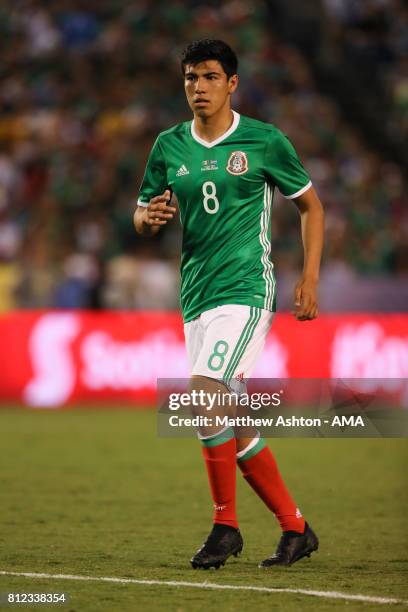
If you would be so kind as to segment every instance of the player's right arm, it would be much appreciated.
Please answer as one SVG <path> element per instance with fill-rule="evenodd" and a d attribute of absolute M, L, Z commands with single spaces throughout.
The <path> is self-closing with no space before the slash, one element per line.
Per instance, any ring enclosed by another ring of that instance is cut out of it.
<path fill-rule="evenodd" d="M 166 189 L 163 194 L 151 198 L 147 206 L 138 205 L 134 214 L 134 225 L 137 233 L 146 236 L 154 236 L 160 230 L 161 226 L 166 224 L 168 220 L 172 219 L 176 211 L 176 208 L 168 205 L 171 197 L 170 189 Z"/>
<path fill-rule="evenodd" d="M 171 198 L 171 193 L 167 183 L 167 175 L 166 166 L 159 137 L 155 142 L 149 156 L 139 194 L 136 210 L 134 214 L 134 225 L 137 233 L 147 236 L 153 236 L 174 216 L 176 209 L 168 205 Z"/>

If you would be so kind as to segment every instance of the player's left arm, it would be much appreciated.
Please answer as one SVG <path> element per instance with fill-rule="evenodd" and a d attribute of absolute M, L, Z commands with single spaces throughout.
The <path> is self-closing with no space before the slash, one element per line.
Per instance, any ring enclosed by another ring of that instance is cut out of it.
<path fill-rule="evenodd" d="M 304 264 L 302 277 L 295 287 L 295 307 L 294 314 L 297 320 L 303 321 L 315 319 L 318 314 L 318 296 L 317 292 L 318 288 L 320 264 L 323 246 L 324 228 L 324 214 L 323 207 L 317 194 L 314 188 L 310 187 L 307 191 L 293 200 L 298 208 L 301 218 L 301 225 L 302 239 L 304 251 Z"/>

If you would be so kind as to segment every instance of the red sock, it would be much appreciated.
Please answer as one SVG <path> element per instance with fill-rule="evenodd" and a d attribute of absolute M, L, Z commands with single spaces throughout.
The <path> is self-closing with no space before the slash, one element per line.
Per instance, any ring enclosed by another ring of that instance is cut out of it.
<path fill-rule="evenodd" d="M 227 525 L 238 528 L 236 513 L 236 440 L 233 438 L 225 442 L 215 446 L 203 447 L 203 454 L 205 459 L 207 470 L 214 506 L 214 523 Z"/>
<path fill-rule="evenodd" d="M 238 463 L 244 477 L 257 494 L 264 502 L 270 510 L 274 512 L 278 520 L 283 531 L 295 531 L 303 534 L 305 523 L 303 518 L 291 497 L 280 475 L 274 456 L 268 447 L 264 448 L 246 460 L 239 461 Z"/>

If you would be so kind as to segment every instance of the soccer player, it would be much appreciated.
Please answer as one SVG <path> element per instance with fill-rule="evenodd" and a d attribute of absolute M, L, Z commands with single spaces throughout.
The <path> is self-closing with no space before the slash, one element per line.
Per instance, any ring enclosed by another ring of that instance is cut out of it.
<path fill-rule="evenodd" d="M 193 114 L 193 120 L 175 126 L 159 134 L 150 153 L 134 217 L 136 232 L 152 237 L 175 216 L 176 207 L 172 205 L 172 193 L 177 197 L 183 231 L 181 263 L 181 302 L 185 328 L 186 347 L 191 367 L 191 389 L 204 390 L 209 393 L 230 389 L 233 379 L 248 378 L 263 347 L 274 316 L 276 293 L 273 265 L 270 258 L 270 220 L 272 201 L 275 188 L 294 202 L 300 211 L 304 258 L 303 272 L 295 290 L 295 317 L 299 322 L 314 319 L 318 314 L 317 287 L 323 239 L 323 210 L 317 195 L 291 143 L 276 127 L 239 114 L 231 108 L 231 97 L 238 85 L 238 60 L 232 49 L 222 41 L 205 39 L 191 43 L 184 51 L 181 63 L 186 97 Z M 238 527 L 235 504 L 236 462 L 250 486 L 276 516 L 283 532 L 275 554 L 260 562 L 260 567 L 290 565 L 318 549 L 318 539 L 300 512 L 282 480 L 272 453 L 255 430 L 250 436 L 239 437 L 227 430 L 199 429 L 214 507 L 213 528 L 205 543 L 190 561 L 194 568 L 220 567 L 229 556 L 241 553 L 243 540 Z"/>

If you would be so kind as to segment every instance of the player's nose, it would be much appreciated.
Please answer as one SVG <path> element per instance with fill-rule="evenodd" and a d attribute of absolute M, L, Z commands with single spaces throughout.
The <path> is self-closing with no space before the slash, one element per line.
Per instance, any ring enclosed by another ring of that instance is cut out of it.
<path fill-rule="evenodd" d="M 204 78 L 202 79 L 198 78 L 196 82 L 196 93 L 203 93 L 206 91 Z"/>

